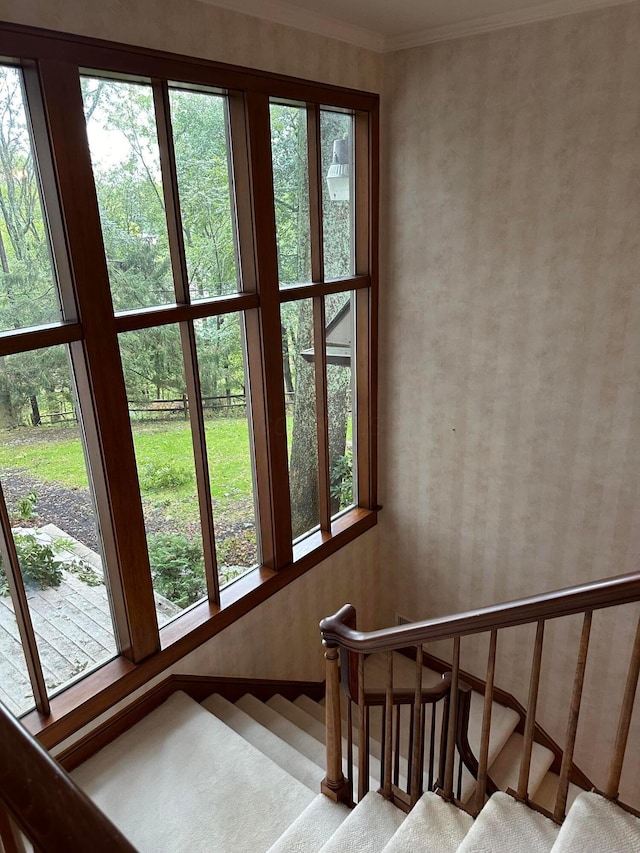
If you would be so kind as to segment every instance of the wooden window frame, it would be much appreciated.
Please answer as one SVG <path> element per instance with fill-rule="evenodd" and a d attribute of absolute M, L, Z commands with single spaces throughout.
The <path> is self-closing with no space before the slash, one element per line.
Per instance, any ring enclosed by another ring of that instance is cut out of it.
<path fill-rule="evenodd" d="M 20 623 L 37 705 L 22 721 L 48 748 L 57 744 L 202 643 L 377 523 L 376 471 L 378 222 L 378 96 L 214 62 L 16 25 L 0 24 L 0 53 L 22 67 L 55 255 L 61 259 L 58 269 L 63 310 L 61 323 L 0 334 L 0 357 L 63 343 L 70 348 L 110 587 L 118 656 L 53 697 L 48 697 L 42 677 L 1 488 L 0 521 L 5 532 L 3 550 L 13 596 L 20 605 Z M 180 324 L 189 398 L 201 399 L 193 327 L 197 319 L 242 311 L 246 336 L 262 565 L 220 590 L 217 575 L 213 521 L 201 406 L 190 406 L 196 463 L 196 484 L 201 510 L 208 598 L 158 631 L 137 472 L 117 334 L 164 324 Z M 171 261 L 176 291 L 176 304 L 114 314 L 83 110 L 79 75 L 89 69 L 108 76 L 139 77 L 151 82 L 156 112 Z M 242 287 L 239 293 L 192 304 L 189 299 L 170 117 L 167 80 L 227 92 L 235 193 L 234 212 Z M 320 529 L 292 544 L 280 319 L 281 303 L 312 298 L 316 363 Z M 271 156 L 269 103 L 272 99 L 296 101 L 307 108 L 311 229 L 312 283 L 283 288 L 279 287 Z M 354 294 L 358 506 L 332 518 L 330 508 L 324 297 L 341 292 Z M 355 275 L 341 280 L 324 281 L 320 139 L 320 107 L 348 110 L 354 116 L 355 188 Z"/>

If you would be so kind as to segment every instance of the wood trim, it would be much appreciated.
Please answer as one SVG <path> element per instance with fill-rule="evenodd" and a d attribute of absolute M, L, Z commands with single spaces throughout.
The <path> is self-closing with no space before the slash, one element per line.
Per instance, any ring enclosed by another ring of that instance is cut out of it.
<path fill-rule="evenodd" d="M 252 386 L 252 409 L 258 417 L 266 418 L 264 426 L 254 422 L 256 473 L 261 519 L 261 531 L 272 530 L 271 554 L 262 542 L 262 563 L 269 568 L 279 569 L 292 563 L 292 537 L 283 371 L 281 346 L 276 346 L 275 342 L 281 342 L 281 328 L 273 178 L 270 146 L 263 144 L 271 135 L 269 100 L 267 96 L 248 93 L 245 100 L 252 190 L 257 279 L 261 301 L 260 310 L 247 316 L 247 328 L 250 369 L 254 376 L 262 375 L 262 383 Z M 268 511 L 269 519 L 261 516 Z M 263 397 L 262 402 L 256 398 L 259 394 Z"/>
<path fill-rule="evenodd" d="M 111 661 L 51 699 L 51 713 L 46 716 L 33 711 L 22 717 L 22 723 L 47 748 L 52 748 L 74 734 L 80 727 L 87 724 L 203 643 L 215 636 L 299 577 L 374 526 L 377 521 L 377 514 L 357 509 L 343 515 L 340 531 L 332 535 L 324 534 L 322 540 L 306 554 L 301 554 L 292 565 L 279 572 L 261 568 L 249 573 L 221 590 L 221 605 L 217 606 L 207 601 L 202 602 L 161 630 L 162 650 L 137 665 L 122 656 Z M 346 523 L 349 516 L 352 524 Z"/>
<path fill-rule="evenodd" d="M 86 140 L 86 130 L 80 81 L 72 65 L 53 61 L 40 61 L 39 67 L 53 157 L 70 252 L 79 314 L 86 333 L 83 352 L 89 367 L 91 395 L 79 387 L 81 407 L 93 406 L 97 434 L 86 437 L 93 478 L 104 472 L 102 488 L 96 488 L 96 499 L 108 555 L 117 555 L 117 561 L 107 559 L 117 636 L 121 651 L 138 662 L 158 650 L 159 639 L 132 435 L 117 339 L 91 162 Z"/>
<path fill-rule="evenodd" d="M 138 699 L 57 755 L 56 759 L 68 773 L 79 766 L 136 724 L 163 703 L 176 691 L 182 691 L 199 703 L 215 692 L 233 703 L 248 693 L 264 702 L 278 694 L 292 702 L 302 694 L 318 701 L 324 697 L 325 691 L 324 682 L 245 678 L 172 674 Z"/>
<path fill-rule="evenodd" d="M 318 282 L 282 287 L 280 290 L 280 302 L 283 303 L 319 296 L 325 296 L 340 293 L 369 288 L 371 285 L 371 278 L 367 275 L 362 275 L 343 279 L 331 280 L 327 282 Z"/>
<path fill-rule="evenodd" d="M 369 653 L 459 637 L 538 621 L 581 613 L 634 602 L 640 600 L 640 571 L 621 575 L 470 611 L 365 633 L 351 630 L 342 620 L 342 610 L 322 621 L 320 625 L 324 641 L 358 652 Z"/>
<path fill-rule="evenodd" d="M 0 55 L 11 57 L 39 58 L 50 61 L 64 61 L 81 67 L 122 74 L 122 67 L 126 66 L 128 73 L 148 78 L 165 77 L 172 80 L 217 88 L 244 89 L 283 99 L 305 101 L 353 109 L 369 110 L 378 102 L 378 95 L 328 84 L 320 84 L 315 82 L 183 55 L 17 24 L 3 23 L 0 27 Z"/>
<path fill-rule="evenodd" d="M 0 483 L 0 553 L 17 624 L 31 686 L 38 711 L 43 714 L 48 714 L 50 710 L 49 700 L 29 606 L 15 543 L 11 528 L 11 524 L 3 489 Z"/>
<path fill-rule="evenodd" d="M 205 577 L 209 600 L 219 604 L 219 589 L 210 477 L 195 330 L 192 320 L 180 322 L 180 333 L 184 370 L 188 399 L 200 522 L 201 527 Z M 168 84 L 164 81 L 153 81 L 153 92 L 160 156 L 167 226 L 175 292 L 177 301 L 186 305 L 190 302 L 188 276 L 178 186 L 177 171 L 170 110 Z"/>
<path fill-rule="evenodd" d="M 93 853 L 134 853 L 134 849 L 123 835 L 49 755 L 23 728 L 20 724 L 4 707 L 0 706 L 0 807 L 4 805 L 12 818 L 33 844 L 33 848 L 40 851 L 63 850 L 69 853 L 84 853 L 89 839 Z"/>
<path fill-rule="evenodd" d="M 21 330 L 12 330 L 0 332 L 0 357 L 62 344 L 67 344 L 82 338 L 83 332 L 81 325 L 75 322 L 54 324 Z"/>
<path fill-rule="evenodd" d="M 180 304 L 129 311 L 118 313 L 114 318 L 115 329 L 117 333 L 206 318 L 234 312 L 250 310 L 259 307 L 259 299 L 256 294 L 246 293 L 238 293 L 206 300 L 199 301 L 188 304 Z"/>

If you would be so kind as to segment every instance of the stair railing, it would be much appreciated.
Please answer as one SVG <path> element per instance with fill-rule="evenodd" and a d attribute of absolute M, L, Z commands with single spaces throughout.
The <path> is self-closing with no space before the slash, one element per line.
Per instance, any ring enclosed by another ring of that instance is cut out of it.
<path fill-rule="evenodd" d="M 410 771 L 414 778 L 409 784 L 412 805 L 418 789 L 415 779 L 421 765 L 420 750 L 424 748 L 424 738 L 420 739 L 423 643 L 453 640 L 453 649 L 444 744 L 445 753 L 440 792 L 447 800 L 454 801 L 454 774 L 455 753 L 465 732 L 461 732 L 460 642 L 462 637 L 490 633 L 480 747 L 477 762 L 475 797 L 470 811 L 476 815 L 495 786 L 488 776 L 488 764 L 498 636 L 500 630 L 524 624 L 537 624 L 531 666 L 523 748 L 517 791 L 513 792 L 522 802 L 529 802 L 529 781 L 535 729 L 545 624 L 550 619 L 582 614 L 583 618 L 558 785 L 552 817 L 558 823 L 564 821 L 585 676 L 593 611 L 640 601 L 640 573 L 636 572 L 454 615 L 368 632 L 355 629 L 355 609 L 349 604 L 320 623 L 327 668 L 327 774 L 321 790 L 333 799 L 350 803 L 352 781 L 343 775 L 339 661 L 343 662 L 342 673 L 354 670 L 349 655 L 357 658 L 359 712 L 357 725 L 359 744 L 368 744 L 366 691 L 364 681 L 365 657 L 375 653 L 387 653 L 389 659 L 386 682 L 381 792 L 389 797 L 389 770 L 393 748 L 390 725 L 394 696 L 392 652 L 409 647 L 416 648 L 416 672 L 415 707 L 412 722 L 412 753 L 409 759 Z M 640 669 L 640 621 L 639 617 L 607 780 L 603 795 L 617 802 Z M 363 772 L 368 777 L 368 759 L 360 754 L 359 771 L 361 791 Z M 352 684 L 347 686 L 347 692 L 354 692 Z"/>
<path fill-rule="evenodd" d="M 93 853 L 135 853 L 134 847 L 74 782 L 46 751 L 0 703 L 0 848 L 7 853 L 25 853 L 25 837 L 30 842 L 34 851 L 64 851 L 68 853 L 83 853 L 90 848 Z"/>

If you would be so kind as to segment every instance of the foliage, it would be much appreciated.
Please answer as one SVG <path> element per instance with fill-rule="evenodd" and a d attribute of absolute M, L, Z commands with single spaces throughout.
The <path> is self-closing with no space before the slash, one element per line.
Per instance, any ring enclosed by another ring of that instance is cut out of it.
<path fill-rule="evenodd" d="M 139 471 L 141 488 L 145 492 L 156 492 L 185 485 L 193 482 L 194 477 L 193 472 L 186 467 L 167 462 L 160 464 L 154 461 L 150 461 L 142 464 Z"/>
<path fill-rule="evenodd" d="M 330 477 L 330 488 L 331 496 L 339 502 L 339 510 L 343 509 L 349 506 L 353 503 L 353 464 L 352 451 L 349 449 L 344 455 L 336 459 L 331 466 Z"/>
<path fill-rule="evenodd" d="M 163 533 L 148 535 L 148 547 L 153 581 L 156 591 L 183 609 L 206 595 L 206 586 L 202 546 L 196 541 L 180 534 Z"/>
<path fill-rule="evenodd" d="M 31 520 L 37 516 L 37 503 L 38 499 L 36 491 L 31 491 L 16 501 L 16 514 L 21 521 L 27 521 Z"/>
<path fill-rule="evenodd" d="M 25 583 L 32 583 L 42 589 L 59 586 L 63 577 L 62 570 L 64 563 L 57 558 L 57 554 L 64 548 L 59 547 L 59 542 L 48 544 L 39 542 L 35 533 L 20 534 L 16 533 L 14 539 L 19 562 Z M 4 595 L 8 594 L 8 583 L 0 557 L 0 594 Z"/>

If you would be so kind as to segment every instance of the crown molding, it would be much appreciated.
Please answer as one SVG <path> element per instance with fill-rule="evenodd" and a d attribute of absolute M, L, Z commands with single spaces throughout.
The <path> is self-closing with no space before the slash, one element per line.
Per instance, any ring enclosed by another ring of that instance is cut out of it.
<path fill-rule="evenodd" d="M 590 11 L 634 3 L 638 0 L 553 0 L 543 4 L 493 15 L 466 20 L 455 24 L 427 28 L 395 37 L 388 37 L 385 41 L 384 52 L 397 51 L 489 32 Z"/>
<path fill-rule="evenodd" d="M 385 37 L 380 33 L 339 20 L 280 0 L 199 0 L 209 5 L 232 11 L 341 41 L 382 54 L 385 50 Z"/>

